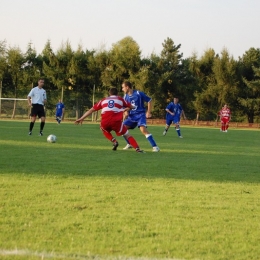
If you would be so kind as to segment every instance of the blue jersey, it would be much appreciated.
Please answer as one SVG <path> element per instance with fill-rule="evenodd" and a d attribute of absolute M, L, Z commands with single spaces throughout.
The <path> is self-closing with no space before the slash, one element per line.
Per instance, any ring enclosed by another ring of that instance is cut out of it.
<path fill-rule="evenodd" d="M 132 95 L 125 94 L 124 98 L 127 102 L 131 103 L 131 105 L 135 106 L 135 108 L 129 111 L 129 116 L 133 116 L 143 114 L 145 114 L 146 110 L 144 103 L 145 102 L 150 102 L 152 99 L 146 95 L 146 94 L 142 92 L 137 90 L 133 90 L 133 91 Z"/>
<path fill-rule="evenodd" d="M 63 112 L 63 108 L 65 107 L 63 103 L 59 102 L 58 104 L 57 102 L 56 109 L 56 115 L 61 116 Z"/>
<path fill-rule="evenodd" d="M 183 110 L 180 104 L 179 103 L 175 104 L 173 103 L 175 102 L 171 102 L 171 104 L 170 102 L 166 108 L 167 109 L 173 113 L 174 113 L 174 116 L 173 116 L 169 113 L 167 112 L 166 118 L 170 119 L 171 118 L 180 119 L 181 115 Z"/>

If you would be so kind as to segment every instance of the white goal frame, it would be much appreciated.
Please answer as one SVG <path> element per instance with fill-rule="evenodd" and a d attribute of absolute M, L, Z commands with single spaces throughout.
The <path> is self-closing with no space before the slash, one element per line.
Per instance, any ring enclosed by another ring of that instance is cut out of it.
<path fill-rule="evenodd" d="M 19 98 L 4 98 L 0 97 L 0 119 L 2 116 L 2 100 L 4 100 L 9 101 L 7 100 L 12 101 L 26 101 L 29 99 Z"/>

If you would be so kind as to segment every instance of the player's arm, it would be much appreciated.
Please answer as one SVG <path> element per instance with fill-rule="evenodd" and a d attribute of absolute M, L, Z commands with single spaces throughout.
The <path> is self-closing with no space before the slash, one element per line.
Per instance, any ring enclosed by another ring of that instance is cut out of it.
<path fill-rule="evenodd" d="M 31 106 L 32 106 L 31 97 L 29 96 L 27 97 L 28 101 L 28 105 Z"/>
<path fill-rule="evenodd" d="M 63 119 L 64 118 L 64 114 L 65 108 L 63 106 L 62 111 L 61 119 L 62 118 Z"/>
<path fill-rule="evenodd" d="M 92 108 L 84 113 L 80 118 L 76 120 L 74 124 L 78 124 L 76 125 L 81 124 L 82 124 L 82 123 L 86 117 L 87 117 L 92 114 L 92 113 L 96 111 L 93 107 Z"/>
<path fill-rule="evenodd" d="M 174 116 L 174 113 L 172 112 L 167 108 L 165 109 L 166 111 L 167 112 L 173 116 Z"/>
<path fill-rule="evenodd" d="M 151 116 L 152 102 L 152 100 L 151 100 L 147 103 L 147 107 L 146 118 L 151 118 L 152 114 Z"/>
<path fill-rule="evenodd" d="M 44 96 L 44 101 L 43 99 L 44 106 L 47 102 L 47 95 L 45 91 Z"/>
<path fill-rule="evenodd" d="M 187 120 L 186 116 L 184 112 L 184 110 L 182 110 L 182 115 L 185 121 L 186 120 Z"/>
<path fill-rule="evenodd" d="M 124 111 L 123 116 L 123 120 L 127 119 L 129 115 L 129 111 L 135 108 L 136 107 L 132 105 L 132 104 L 128 102 L 123 99 Z"/>

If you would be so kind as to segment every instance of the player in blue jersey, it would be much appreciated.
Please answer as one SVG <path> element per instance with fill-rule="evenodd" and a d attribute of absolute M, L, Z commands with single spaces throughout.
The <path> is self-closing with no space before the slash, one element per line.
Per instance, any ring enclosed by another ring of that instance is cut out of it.
<path fill-rule="evenodd" d="M 56 112 L 55 114 L 57 123 L 60 124 L 62 119 L 64 115 L 65 107 L 61 100 L 61 98 L 58 103 L 56 105 Z"/>
<path fill-rule="evenodd" d="M 132 104 L 135 108 L 131 110 L 126 112 L 127 114 L 123 123 L 128 129 L 133 129 L 137 126 L 140 130 L 145 136 L 153 148 L 153 152 L 159 152 L 160 150 L 153 138 L 152 134 L 147 130 L 146 119 L 151 117 L 151 101 L 152 99 L 142 92 L 137 90 L 133 90 L 132 85 L 129 81 L 124 81 L 122 85 L 122 89 L 125 94 L 124 97 L 125 100 Z M 132 147 L 126 139 L 127 143 L 127 144 L 125 148 L 123 148 L 124 150 L 132 148 Z M 148 105 L 147 112 L 145 107 L 144 102 L 147 102 Z"/>
<path fill-rule="evenodd" d="M 186 121 L 186 117 L 184 111 L 182 107 L 178 102 L 179 102 L 178 98 L 175 97 L 172 102 L 169 103 L 165 110 L 167 111 L 166 118 L 166 124 L 165 129 L 163 133 L 165 136 L 169 128 L 172 123 L 175 125 L 175 129 L 177 133 L 179 138 L 183 138 L 180 131 L 180 121 L 182 114 L 184 118 Z"/>

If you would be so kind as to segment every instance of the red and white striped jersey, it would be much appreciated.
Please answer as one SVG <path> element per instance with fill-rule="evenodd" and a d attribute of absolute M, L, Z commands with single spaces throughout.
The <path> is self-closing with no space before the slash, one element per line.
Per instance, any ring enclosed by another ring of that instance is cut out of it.
<path fill-rule="evenodd" d="M 219 113 L 219 114 L 221 118 L 224 117 L 230 118 L 231 114 L 231 112 L 229 108 L 222 108 Z"/>
<path fill-rule="evenodd" d="M 122 121 L 124 109 L 128 107 L 132 107 L 130 103 L 125 101 L 123 98 L 118 96 L 113 95 L 105 98 L 104 98 L 94 105 L 93 108 L 96 110 L 102 110 L 101 113 L 102 121 Z"/>

